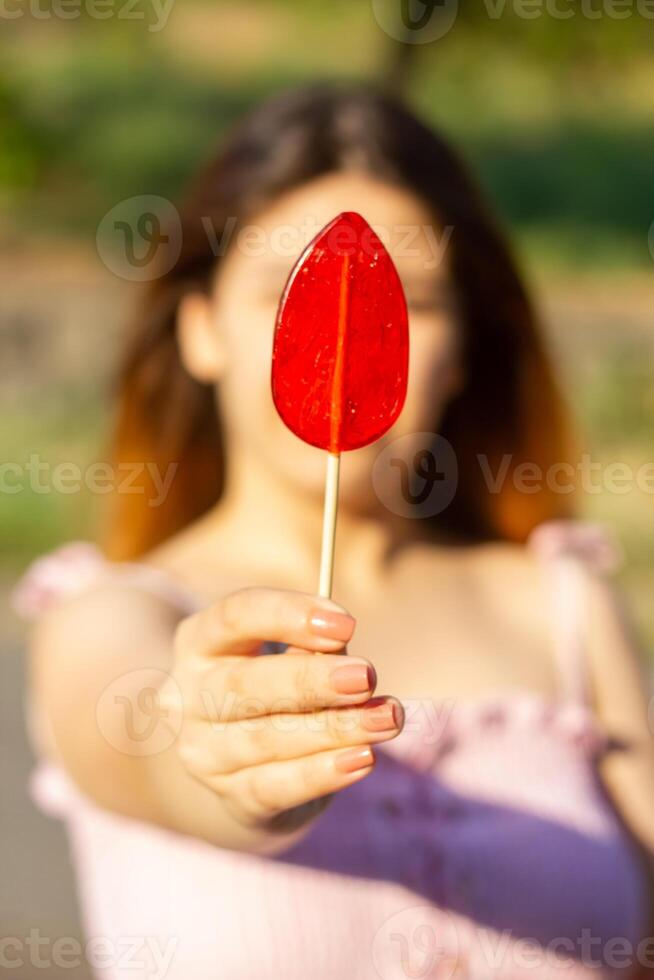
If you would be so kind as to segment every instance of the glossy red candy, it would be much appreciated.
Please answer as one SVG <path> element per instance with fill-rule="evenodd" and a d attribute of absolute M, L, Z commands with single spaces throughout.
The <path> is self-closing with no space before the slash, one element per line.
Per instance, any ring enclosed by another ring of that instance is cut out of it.
<path fill-rule="evenodd" d="M 291 272 L 278 311 L 273 347 L 272 392 L 275 405 L 285 424 L 305 442 L 334 453 L 360 448 L 378 439 L 396 421 L 405 400 L 408 365 L 408 329 L 406 303 L 401 283 L 391 257 L 364 218 L 354 212 L 344 212 L 327 225 L 307 248 Z"/>

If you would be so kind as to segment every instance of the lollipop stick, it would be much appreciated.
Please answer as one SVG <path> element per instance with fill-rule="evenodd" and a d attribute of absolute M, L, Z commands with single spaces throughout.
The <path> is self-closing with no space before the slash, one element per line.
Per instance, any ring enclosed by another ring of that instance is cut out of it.
<path fill-rule="evenodd" d="M 335 536 L 337 513 L 340 464 L 340 453 L 327 452 L 327 462 L 322 533 L 321 556 L 318 595 L 330 599 L 332 590 Z"/>
<path fill-rule="evenodd" d="M 333 573 L 334 551 L 340 467 L 340 453 L 331 451 L 334 447 L 338 446 L 343 412 L 342 400 L 343 394 L 344 345 L 349 313 L 349 254 L 344 254 L 340 272 L 338 318 L 331 398 L 330 427 L 330 450 L 327 455 L 327 459 L 319 587 L 319 595 L 331 599 Z"/>

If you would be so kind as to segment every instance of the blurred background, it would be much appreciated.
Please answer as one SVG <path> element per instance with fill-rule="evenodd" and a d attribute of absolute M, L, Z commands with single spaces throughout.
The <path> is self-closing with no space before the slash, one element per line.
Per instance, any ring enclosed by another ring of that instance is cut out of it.
<path fill-rule="evenodd" d="M 161 195 L 172 200 L 230 123 L 260 97 L 300 79 L 370 78 L 403 93 L 424 116 L 452 136 L 471 163 L 511 231 L 578 422 L 584 448 L 596 464 L 625 463 L 636 473 L 652 458 L 654 326 L 654 20 L 644 16 L 648 4 L 613 7 L 609 0 L 543 2 L 541 15 L 525 17 L 512 2 L 444 0 L 442 35 L 424 43 L 406 43 L 381 0 L 240 0 L 103 0 L 6 0 L 0 13 L 0 430 L 3 462 L 87 465 L 102 457 L 110 381 L 120 335 L 139 286 L 111 272 L 99 254 L 95 239 L 100 221 L 117 203 L 137 195 Z M 36 926 L 43 936 L 79 936 L 63 837 L 58 826 L 34 812 L 26 794 L 30 761 L 22 723 L 24 628 L 11 613 L 7 599 L 10 585 L 33 556 L 71 538 L 92 537 L 99 498 L 25 486 L 18 492 L 0 491 L 1 738 L 0 936 L 27 937 Z M 649 650 L 654 648 L 654 476 L 650 467 L 649 485 L 587 493 L 581 499 L 585 515 L 614 525 L 630 559 L 621 579 Z M 86 968 L 24 967 L 19 976 L 87 978 Z"/>

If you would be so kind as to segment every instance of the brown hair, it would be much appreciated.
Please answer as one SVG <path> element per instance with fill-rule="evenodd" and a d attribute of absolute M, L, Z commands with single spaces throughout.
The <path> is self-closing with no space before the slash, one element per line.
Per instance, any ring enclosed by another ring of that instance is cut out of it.
<path fill-rule="evenodd" d="M 532 307 L 505 242 L 467 170 L 448 144 L 391 97 L 365 87 L 304 86 L 272 99 L 247 116 L 192 185 L 181 210 L 181 252 L 172 269 L 148 283 L 134 326 L 119 381 L 119 408 L 112 455 L 116 463 L 148 462 L 164 471 L 170 462 L 178 465 L 167 499 L 157 507 L 148 507 L 151 487 L 141 485 L 142 493 L 115 494 L 109 515 L 105 548 L 111 558 L 124 559 L 139 556 L 196 518 L 220 500 L 227 463 L 213 389 L 192 379 L 181 365 L 176 343 L 176 312 L 181 296 L 192 290 L 206 290 L 221 258 L 213 253 L 205 227 L 210 226 L 219 240 L 231 220 L 237 226 L 280 193 L 325 173 L 353 166 L 408 189 L 426 201 L 438 223 L 454 227 L 447 253 L 460 308 L 466 371 L 466 386 L 447 408 L 437 430 L 453 445 L 460 469 L 456 498 L 443 514 L 424 523 L 426 535 L 438 524 L 464 539 L 502 538 L 521 542 L 540 520 L 566 515 L 570 499 L 546 489 L 527 494 L 515 492 L 510 475 L 523 460 L 546 469 L 568 458 L 566 426 L 561 401 L 539 336 Z M 502 492 L 490 493 L 477 455 L 484 454 L 494 473 L 507 453 L 511 458 Z"/>

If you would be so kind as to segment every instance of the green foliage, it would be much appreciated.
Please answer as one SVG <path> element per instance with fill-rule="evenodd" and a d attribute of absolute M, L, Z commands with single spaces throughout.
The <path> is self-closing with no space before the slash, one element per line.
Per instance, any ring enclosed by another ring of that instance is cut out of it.
<path fill-rule="evenodd" d="M 22 188 L 32 186 L 36 178 L 39 161 L 46 151 L 42 134 L 38 126 L 34 125 L 26 112 L 17 87 L 10 84 L 8 80 L 0 76 L 0 187 L 15 192 Z"/>
<path fill-rule="evenodd" d="M 654 382 L 648 357 L 643 357 L 643 346 L 616 342 L 612 350 L 595 364 L 580 393 L 580 410 L 590 433 L 595 442 L 608 447 L 625 444 L 627 439 L 631 445 L 644 446 L 651 442 L 651 421 L 654 416 Z"/>
<path fill-rule="evenodd" d="M 640 16 L 636 1 L 621 10 L 611 0 L 529 0 L 501 0 L 459 0 L 459 12 L 455 30 L 508 47 L 518 44 L 531 56 L 562 60 L 614 57 L 624 58 L 649 51 L 654 35 L 654 21 Z"/>
<path fill-rule="evenodd" d="M 188 41 L 174 47 L 175 16 L 193 24 L 201 35 L 204 16 L 218 33 L 222 17 L 242 17 L 244 10 L 234 3 L 191 2 L 173 8 L 169 24 L 161 34 L 150 34 L 142 22 L 121 20 L 28 24 L 21 21 L 0 47 L 0 192 L 16 233 L 93 234 L 102 215 L 119 200 L 146 192 L 175 198 L 188 177 L 228 127 L 249 106 L 276 89 L 321 72 L 347 44 L 358 53 L 346 69 L 357 74 L 368 56 L 372 74 L 381 79 L 403 47 L 380 31 L 369 4 L 324 3 L 313 0 L 250 0 L 265 53 L 241 71 L 236 58 L 222 65 L 229 46 L 217 33 L 215 64 L 205 56 L 197 62 Z M 622 21 L 586 18 L 522 20 L 508 1 L 501 19 L 490 17 L 491 0 L 475 4 L 460 0 L 458 20 L 449 35 L 434 44 L 411 46 L 408 93 L 411 101 L 461 145 L 498 207 L 533 257 L 565 267 L 615 264 L 643 266 L 651 262 L 646 240 L 652 211 L 650 188 L 654 162 L 654 134 L 648 113 L 637 108 L 636 87 L 652 83 L 639 54 L 652 35 L 652 22 L 635 17 Z M 298 28 L 280 38 L 278 17 Z M 246 56 L 251 40 L 246 26 L 240 43 Z M 620 76 L 634 75 L 634 85 L 620 87 Z"/>
<path fill-rule="evenodd" d="M 102 406 L 95 391 L 56 390 L 49 386 L 47 392 L 22 396 L 21 411 L 5 410 L 0 417 L 0 441 L 3 447 L 3 458 L 23 469 L 20 477 L 13 473 L 4 477 L 8 486 L 20 485 L 20 492 L 0 492 L 0 525 L 3 529 L 3 551 L 0 569 L 14 571 L 42 552 L 72 538 L 94 538 L 98 511 L 103 498 L 93 497 L 84 487 L 73 493 L 56 492 L 45 477 L 32 478 L 27 467 L 34 456 L 42 464 L 56 465 L 73 463 L 83 471 L 85 466 L 91 463 L 102 446 L 104 419 Z"/>

